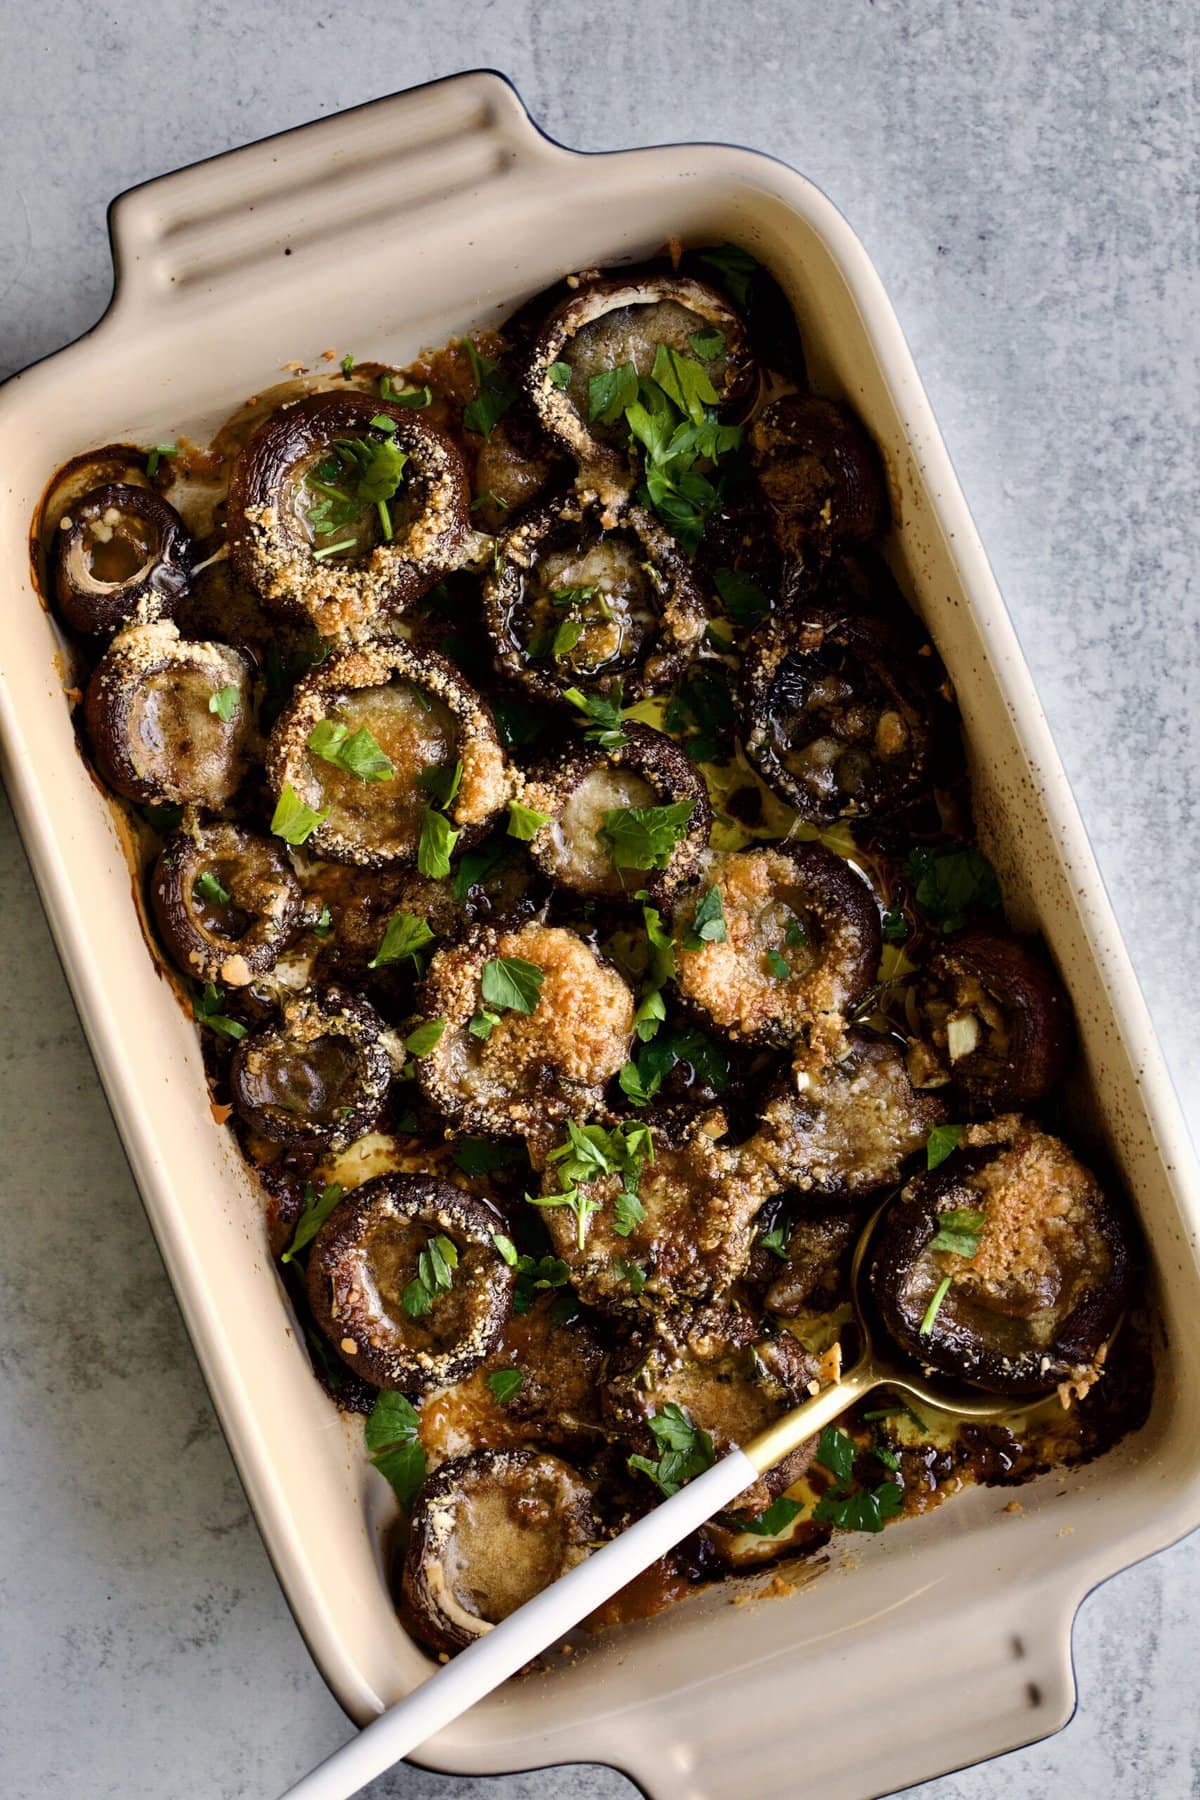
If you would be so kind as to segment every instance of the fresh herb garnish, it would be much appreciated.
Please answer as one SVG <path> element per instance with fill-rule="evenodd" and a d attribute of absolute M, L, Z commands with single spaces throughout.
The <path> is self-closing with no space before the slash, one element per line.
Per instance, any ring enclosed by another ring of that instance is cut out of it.
<path fill-rule="evenodd" d="M 661 806 L 619 808 L 607 810 L 597 836 L 606 849 L 615 869 L 666 869 L 676 847 L 685 836 L 696 802 L 690 798 Z"/>
<path fill-rule="evenodd" d="M 460 790 L 464 767 L 460 758 L 453 766 L 435 765 L 421 772 L 416 778 L 416 784 L 432 794 L 436 805 L 445 811 L 452 803 Z"/>
<path fill-rule="evenodd" d="M 727 616 L 735 625 L 750 626 L 762 619 L 771 609 L 771 600 L 758 583 L 740 571 L 726 567 L 715 571 L 714 582 Z"/>
<path fill-rule="evenodd" d="M 196 1021 L 217 1033 L 237 1042 L 246 1036 L 247 1029 L 245 1025 L 223 1013 L 221 1009 L 224 999 L 223 989 L 210 982 L 205 984 L 198 994 L 193 996 L 193 1015 Z"/>
<path fill-rule="evenodd" d="M 917 905 L 947 934 L 964 925 L 972 907 L 998 908 L 1002 899 L 999 883 L 992 865 L 978 849 L 971 847 L 940 851 L 919 847 L 910 853 L 905 866 L 905 875 L 915 884 L 914 895 Z"/>
<path fill-rule="evenodd" d="M 463 423 L 466 428 L 489 438 L 497 422 L 509 409 L 518 397 L 519 389 L 501 373 L 499 365 L 482 354 L 472 340 L 468 338 L 465 343 L 476 385 L 476 397 L 464 408 Z"/>
<path fill-rule="evenodd" d="M 429 1055 L 444 1034 L 446 1023 L 443 1018 L 422 1023 L 406 1036 L 404 1042 L 405 1048 L 413 1057 L 421 1059 Z"/>
<path fill-rule="evenodd" d="M 516 1271 L 517 1279 L 514 1291 L 513 1310 L 517 1315 L 528 1314 L 536 1292 L 566 1286 L 570 1272 L 564 1260 L 549 1255 L 536 1259 L 526 1254 L 519 1254 L 511 1239 L 501 1234 L 493 1234 L 493 1245 L 506 1263 Z"/>
<path fill-rule="evenodd" d="M 588 379 L 588 414 L 590 422 L 606 425 L 617 424 L 628 407 L 637 401 L 640 378 L 634 363 L 630 361 L 608 370 L 604 370 Z"/>
<path fill-rule="evenodd" d="M 333 918 L 329 906 L 325 902 L 316 921 L 311 928 L 314 934 L 320 938 L 325 938 L 329 936 L 333 928 Z"/>
<path fill-rule="evenodd" d="M 467 1028 L 470 1034 L 481 1040 L 486 1042 L 494 1029 L 500 1022 L 500 1015 L 495 1011 L 485 1008 L 479 1008 L 469 1019 Z"/>
<path fill-rule="evenodd" d="M 703 360 L 712 360 L 724 355 L 726 346 L 725 333 L 720 329 L 715 327 L 705 331 L 692 333 L 689 337 L 689 344 L 694 353 Z"/>
<path fill-rule="evenodd" d="M 560 390 L 564 390 L 570 385 L 572 370 L 570 365 L 562 361 L 555 361 L 547 367 L 547 376 L 551 384 Z"/>
<path fill-rule="evenodd" d="M 950 1156 L 961 1140 L 964 1127 L 960 1124 L 947 1124 L 932 1128 L 926 1141 L 927 1165 L 928 1170 L 936 1169 Z"/>
<path fill-rule="evenodd" d="M 364 781 L 389 781 L 396 775 L 395 767 L 367 727 L 363 726 L 352 732 L 342 723 L 326 718 L 317 722 L 307 740 L 307 747 L 323 760 Z"/>
<path fill-rule="evenodd" d="M 766 1250 L 781 1260 L 787 1261 L 789 1242 L 793 1224 L 790 1214 L 784 1212 L 770 1229 L 759 1234 L 758 1243 Z"/>
<path fill-rule="evenodd" d="M 468 511 L 474 512 L 490 505 L 503 512 L 509 510 L 509 502 L 489 489 L 481 492 L 470 503 Z"/>
<path fill-rule="evenodd" d="M 534 838 L 538 830 L 551 822 L 551 815 L 547 815 L 516 800 L 511 800 L 508 807 L 509 816 L 508 835 L 520 841 L 529 842 Z"/>
<path fill-rule="evenodd" d="M 415 409 L 426 409 L 432 402 L 432 392 L 429 386 L 396 388 L 393 384 L 389 375 L 385 373 L 380 379 L 380 397 L 395 404 Z M 392 429 L 396 428 L 393 422 Z"/>
<path fill-rule="evenodd" d="M 270 826 L 270 831 L 292 846 L 302 846 L 312 833 L 328 816 L 329 808 L 319 811 L 310 807 L 299 798 L 289 782 L 283 788 L 273 814 Z"/>
<path fill-rule="evenodd" d="M 729 1085 L 730 1063 L 721 1048 L 696 1027 L 686 1026 L 659 1033 L 637 1050 L 634 1058 L 623 1066 L 618 1075 L 619 1086 L 634 1105 L 645 1106 L 654 1099 L 667 1075 L 680 1063 L 689 1064 L 699 1082 L 719 1093 Z"/>
<path fill-rule="evenodd" d="M 523 1375 L 521 1371 L 513 1369 L 491 1371 L 485 1378 L 486 1384 L 500 1404 L 505 1405 L 513 1398 L 523 1383 Z"/>
<path fill-rule="evenodd" d="M 853 1478 L 853 1465 L 856 1452 L 854 1441 L 848 1434 L 833 1426 L 825 1426 L 819 1438 L 815 1458 L 834 1478 L 836 1483 L 843 1486 L 849 1484 Z"/>
<path fill-rule="evenodd" d="M 406 913 L 394 913 L 389 920 L 375 955 L 368 963 L 368 968 L 376 968 L 399 962 L 411 956 L 419 969 L 419 952 L 433 939 L 434 934 L 425 920 Z"/>
<path fill-rule="evenodd" d="M 400 488 L 409 456 L 394 442 L 395 422 L 380 414 L 370 424 L 387 434 L 380 438 L 341 438 L 334 440 L 319 463 L 305 476 L 305 486 L 316 498 L 305 515 L 315 536 L 324 539 L 353 526 L 374 507 L 384 541 L 391 541 L 393 533 L 389 504 Z M 356 547 L 356 539 L 352 537 L 325 544 L 312 554 L 317 561 L 343 549 Z"/>
<path fill-rule="evenodd" d="M 302 1211 L 297 1220 L 290 1244 L 283 1254 L 281 1260 L 285 1264 L 291 1262 L 311 1242 L 342 1198 L 342 1188 L 337 1183 L 324 1185 L 319 1194 L 310 1180 L 305 1186 Z"/>
<path fill-rule="evenodd" d="M 209 870 L 205 870 L 196 879 L 193 885 L 193 897 L 215 905 L 227 905 L 231 898 L 229 891 L 225 889 L 217 877 Z"/>
<path fill-rule="evenodd" d="M 617 1195 L 613 1211 L 613 1228 L 616 1234 L 622 1237 L 629 1237 L 637 1225 L 645 1219 L 645 1208 L 635 1192 L 626 1189 Z"/>
<path fill-rule="evenodd" d="M 344 376 L 349 376 L 355 364 L 355 354 L 347 352 L 343 357 L 340 364 L 341 370 Z"/>
<path fill-rule="evenodd" d="M 800 1503 L 782 1494 L 763 1513 L 752 1519 L 733 1517 L 728 1522 L 730 1528 L 757 1536 L 779 1536 L 790 1526 L 804 1509 Z"/>
<path fill-rule="evenodd" d="M 178 828 L 182 821 L 183 809 L 181 805 L 168 805 L 159 806 L 145 805 L 139 809 L 141 815 L 154 831 L 163 836 Z"/>
<path fill-rule="evenodd" d="M 756 259 L 737 245 L 726 243 L 719 248 L 701 253 L 699 260 L 717 273 L 736 305 L 743 309 L 749 304 L 751 284 L 761 268 Z"/>
<path fill-rule="evenodd" d="M 697 1426 L 680 1406 L 672 1402 L 648 1419 L 649 1428 L 661 1453 L 656 1463 L 639 1454 L 627 1458 L 629 1469 L 646 1474 L 668 1498 L 692 1479 L 714 1465 L 715 1453 L 711 1436 Z"/>
<path fill-rule="evenodd" d="M 932 1251 L 950 1253 L 969 1259 L 977 1254 L 986 1219 L 985 1210 L 969 1208 L 949 1208 L 938 1215 L 938 1230 L 929 1247 Z"/>
<path fill-rule="evenodd" d="M 613 1262 L 613 1271 L 617 1278 L 624 1281 L 633 1297 L 638 1297 L 644 1290 L 647 1278 L 647 1272 L 642 1266 L 618 1256 Z"/>
<path fill-rule="evenodd" d="M 418 849 L 417 865 L 420 873 L 432 879 L 442 879 L 450 874 L 451 856 L 461 834 L 452 828 L 446 816 L 428 807 L 424 815 Z"/>
<path fill-rule="evenodd" d="M 819 1500 L 811 1515 L 814 1520 L 841 1528 L 879 1533 L 889 1519 L 896 1517 L 902 1509 L 903 1497 L 899 1484 L 893 1481 L 885 1481 L 873 1489 L 860 1489 L 844 1495 L 833 1489 Z"/>
<path fill-rule="evenodd" d="M 919 1335 L 923 1337 L 930 1335 L 939 1310 L 952 1284 L 952 1279 L 948 1274 L 939 1283 L 929 1303 L 919 1328 Z"/>
<path fill-rule="evenodd" d="M 157 471 L 162 459 L 174 457 L 179 453 L 177 445 L 165 443 L 161 443 L 154 446 L 148 455 L 145 466 L 145 472 L 148 477 L 153 477 Z"/>
<path fill-rule="evenodd" d="M 882 935 L 884 942 L 893 943 L 905 942 L 909 934 L 908 920 L 902 908 L 897 906 L 893 906 L 886 909 L 882 915 L 881 924 Z"/>
<path fill-rule="evenodd" d="M 667 731 L 680 737 L 687 753 L 693 762 L 718 764 L 728 761 L 733 755 L 736 712 L 729 669 L 723 663 L 698 670 L 676 689 L 665 709 L 664 724 Z"/>
<path fill-rule="evenodd" d="M 806 945 L 807 937 L 805 927 L 800 918 L 793 914 L 789 917 L 785 930 L 785 940 L 788 945 L 794 947 L 800 947 Z"/>
<path fill-rule="evenodd" d="M 406 1285 L 401 1298 L 403 1309 L 407 1316 L 414 1319 L 426 1316 L 431 1310 L 437 1298 L 451 1289 L 454 1271 L 459 1260 L 457 1247 L 447 1236 L 439 1235 L 428 1240 L 425 1249 L 419 1253 L 417 1276 Z"/>
<path fill-rule="evenodd" d="M 228 722 L 237 708 L 240 697 L 240 689 L 236 684 L 229 684 L 211 693 L 208 703 L 208 710 L 217 716 L 223 722 Z"/>
<path fill-rule="evenodd" d="M 780 952 L 772 948 L 767 951 L 764 959 L 768 973 L 775 979 L 782 981 L 790 980 L 793 973 L 792 968 Z"/>
<path fill-rule="evenodd" d="M 617 680 L 607 693 L 586 694 L 574 686 L 564 690 L 564 697 L 591 721 L 584 731 L 585 739 L 608 751 L 616 751 L 625 747 L 629 741 L 621 722 L 623 699 L 622 684 Z"/>
<path fill-rule="evenodd" d="M 692 922 L 681 942 L 684 950 L 695 951 L 701 950 L 709 943 L 727 942 L 727 925 L 719 888 L 714 886 L 707 889 L 698 902 Z"/>
<path fill-rule="evenodd" d="M 424 1478 L 426 1466 L 425 1452 L 419 1440 L 419 1418 L 410 1401 L 402 1395 L 389 1389 L 379 1393 L 365 1426 L 365 1441 L 372 1465 L 392 1486 L 403 1508 L 408 1511 Z"/>
<path fill-rule="evenodd" d="M 506 1009 L 532 1015 L 536 1007 L 545 972 L 540 966 L 519 958 L 497 957 L 484 962 L 481 979 L 481 991 L 484 1002 L 493 1009 Z"/>

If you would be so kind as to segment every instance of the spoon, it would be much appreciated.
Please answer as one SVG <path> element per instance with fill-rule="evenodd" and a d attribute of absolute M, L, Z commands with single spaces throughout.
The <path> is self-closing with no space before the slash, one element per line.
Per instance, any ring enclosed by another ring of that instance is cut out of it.
<path fill-rule="evenodd" d="M 1031 1410 L 1031 1400 L 969 1391 L 952 1393 L 887 1354 L 873 1339 L 862 1292 L 870 1243 L 887 1201 L 871 1217 L 860 1235 L 851 1265 L 851 1294 L 860 1347 L 856 1360 L 836 1380 L 780 1418 L 742 1447 L 732 1449 L 711 1467 L 484 1634 L 290 1789 L 282 1800 L 345 1800 L 420 1746 L 516 1672 L 712 1516 L 729 1506 L 743 1490 L 872 1390 L 883 1386 L 921 1401 L 927 1407 L 980 1421 Z"/>

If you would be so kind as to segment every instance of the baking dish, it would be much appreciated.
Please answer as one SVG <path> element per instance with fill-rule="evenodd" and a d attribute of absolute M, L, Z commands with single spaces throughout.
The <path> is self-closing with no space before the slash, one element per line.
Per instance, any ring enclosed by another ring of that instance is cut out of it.
<path fill-rule="evenodd" d="M 1021 1491 L 1021 1512 L 1004 1513 L 1005 1494 L 979 1490 L 795 1578 L 796 1594 L 737 1605 L 720 1589 L 510 1688 L 436 1740 L 421 1760 L 466 1773 L 585 1758 L 620 1766 L 656 1797 L 791 1793 L 802 1737 L 806 1778 L 834 1796 L 880 1792 L 1032 1740 L 1062 1724 L 1071 1710 L 1070 1621 L 1086 1588 L 1200 1521 L 1196 1165 L 1089 848 L 1013 635 L 894 316 L 862 249 L 829 202 L 789 169 L 749 152 L 705 145 L 582 158 L 543 139 L 502 77 L 478 72 L 389 99 L 153 182 L 116 202 L 111 219 L 118 281 L 111 310 L 88 338 L 10 382 L 0 399 L 5 486 L 0 497 L 10 585 L 0 698 L 6 777 L 85 1026 L 210 1388 L 276 1568 L 313 1654 L 348 1712 L 363 1721 L 421 1679 L 427 1661 L 397 1625 L 382 1574 L 391 1498 L 316 1385 L 285 1312 L 249 1176 L 210 1114 L 195 1031 L 144 954 L 118 825 L 76 753 L 54 628 L 33 590 L 26 548 L 29 519 L 48 474 L 83 444 L 207 435 L 247 395 L 330 346 L 400 362 L 454 332 L 489 324 L 569 268 L 645 254 L 668 238 L 741 241 L 783 281 L 804 332 L 815 386 L 851 399 L 886 451 L 893 489 L 895 563 L 949 666 L 963 713 L 982 833 L 1019 920 L 1039 919 L 1073 992 L 1081 1028 L 1088 1109 L 1136 1199 L 1151 1242 L 1170 1357 L 1146 1428 L 1091 1469 L 1052 1475 Z"/>

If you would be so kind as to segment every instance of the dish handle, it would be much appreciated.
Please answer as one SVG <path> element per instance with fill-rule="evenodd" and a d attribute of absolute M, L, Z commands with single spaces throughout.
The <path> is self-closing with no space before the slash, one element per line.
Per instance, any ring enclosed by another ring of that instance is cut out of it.
<path fill-rule="evenodd" d="M 116 277 L 113 307 L 127 327 L 130 314 L 169 311 L 173 321 L 190 308 L 210 313 L 254 291 L 281 288 L 285 305 L 288 277 L 311 276 L 314 259 L 345 288 L 359 256 L 395 258 L 399 299 L 407 276 L 403 255 L 405 220 L 418 212 L 435 214 L 439 229 L 460 234 L 497 185 L 534 180 L 547 163 L 572 155 L 543 137 L 505 76 L 482 69 L 439 80 L 238 148 L 131 189 L 113 201 L 108 215 Z"/>

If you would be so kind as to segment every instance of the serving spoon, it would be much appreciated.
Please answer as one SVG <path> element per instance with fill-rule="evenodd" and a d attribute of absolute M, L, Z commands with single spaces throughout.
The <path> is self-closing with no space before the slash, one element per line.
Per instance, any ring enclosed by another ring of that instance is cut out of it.
<path fill-rule="evenodd" d="M 956 1417 L 987 1420 L 1029 1411 L 1043 1400 L 959 1390 L 929 1381 L 881 1347 L 873 1337 L 863 1296 L 868 1250 L 888 1201 L 867 1220 L 852 1258 L 850 1288 L 860 1352 L 847 1370 L 741 1447 L 732 1449 L 708 1469 L 481 1636 L 286 1792 L 281 1800 L 344 1800 L 411 1753 L 552 1644 L 703 1523 L 730 1505 L 742 1491 L 872 1390 L 885 1387 Z"/>

